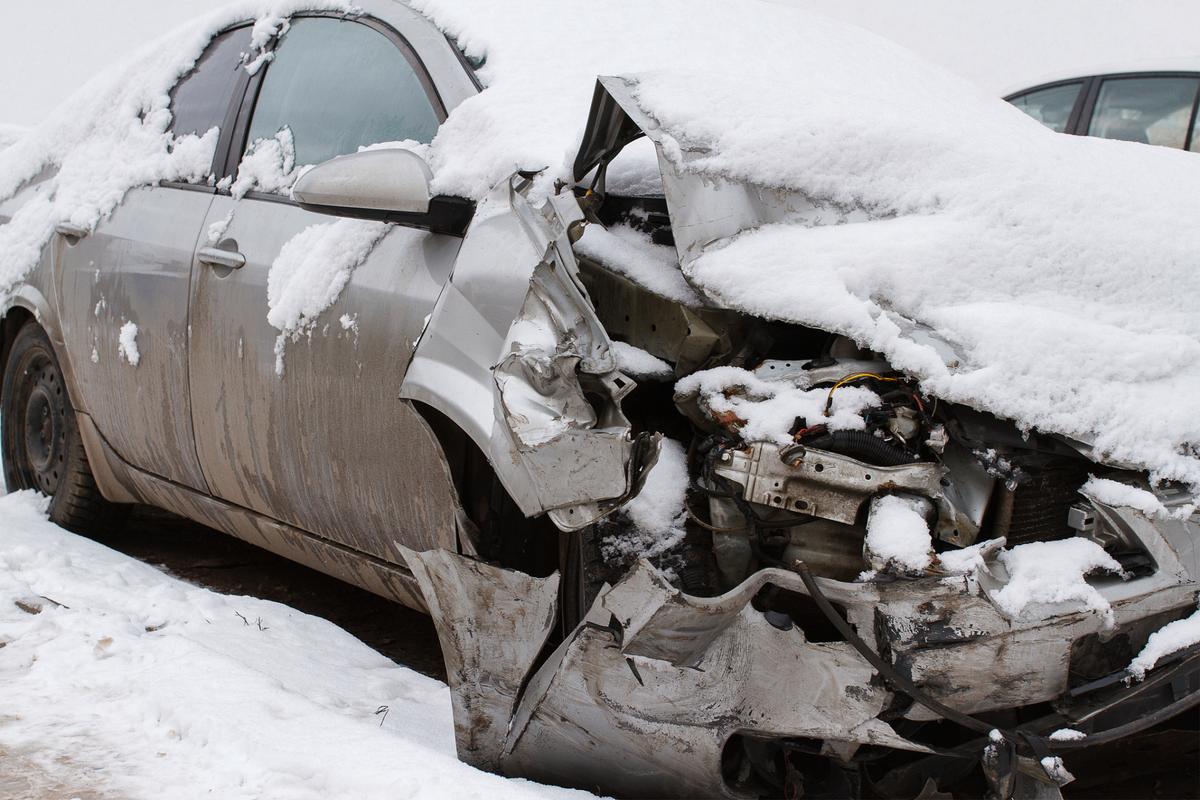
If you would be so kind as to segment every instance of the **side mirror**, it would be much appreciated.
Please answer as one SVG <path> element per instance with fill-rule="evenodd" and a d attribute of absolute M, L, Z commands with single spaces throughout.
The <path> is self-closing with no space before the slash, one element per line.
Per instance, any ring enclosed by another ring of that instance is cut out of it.
<path fill-rule="evenodd" d="M 310 211 L 344 217 L 382 221 L 454 235 L 463 235 L 473 215 L 474 204 L 464 199 L 430 195 L 431 172 L 424 160 L 413 152 L 401 149 L 378 149 L 340 156 L 320 164 L 303 173 L 292 188 L 292 196 L 302 208 Z"/>

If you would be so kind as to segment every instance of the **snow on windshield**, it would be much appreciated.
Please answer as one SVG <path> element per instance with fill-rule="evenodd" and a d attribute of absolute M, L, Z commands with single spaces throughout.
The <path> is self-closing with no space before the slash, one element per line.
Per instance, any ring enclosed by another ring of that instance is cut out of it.
<path fill-rule="evenodd" d="M 1010 106 L 875 35 L 791 8 L 753 2 L 658 2 L 651 13 L 632 0 L 599 4 L 542 0 L 497 4 L 481 0 L 416 0 L 472 56 L 487 56 L 481 74 L 489 89 L 458 108 L 432 145 L 440 190 L 476 195 L 515 163 L 550 167 L 542 180 L 567 178 L 597 74 L 625 76 L 672 169 L 703 176 L 708 190 L 725 181 L 747 182 L 801 198 L 812 210 L 786 222 L 733 231 L 685 255 L 684 274 L 720 306 L 846 334 L 916 376 L 929 393 L 990 411 L 1027 427 L 1092 442 L 1099 459 L 1151 469 L 1154 477 L 1200 485 L 1200 418 L 1191 407 L 1200 390 L 1200 319 L 1192 307 L 1200 292 L 1200 160 L 1193 154 L 1120 142 L 1054 135 Z M 935 347 L 927 333 L 952 347 Z"/>

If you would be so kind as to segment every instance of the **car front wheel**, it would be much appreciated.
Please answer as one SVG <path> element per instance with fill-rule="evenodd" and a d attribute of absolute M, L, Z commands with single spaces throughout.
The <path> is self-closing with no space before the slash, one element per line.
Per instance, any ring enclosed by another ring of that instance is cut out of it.
<path fill-rule="evenodd" d="M 48 513 L 52 521 L 71 530 L 86 531 L 115 522 L 123 509 L 104 500 L 96 486 L 80 436 L 76 418 L 58 362 L 48 337 L 41 327 L 31 321 L 23 326 L 15 336 L 0 386 L 0 427 L 5 479 L 8 490 L 34 489 L 50 497 Z"/>

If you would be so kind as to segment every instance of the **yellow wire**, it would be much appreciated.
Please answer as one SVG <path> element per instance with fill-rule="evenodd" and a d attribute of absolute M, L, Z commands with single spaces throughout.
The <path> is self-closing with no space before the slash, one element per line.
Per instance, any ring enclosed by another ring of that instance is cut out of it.
<path fill-rule="evenodd" d="M 875 373 L 862 372 L 852 374 L 843 378 L 833 385 L 829 391 L 825 408 L 825 414 L 828 416 L 832 403 L 833 395 L 835 391 L 848 383 L 858 380 L 868 378 L 886 382 L 903 382 L 900 378 L 882 376 Z"/>

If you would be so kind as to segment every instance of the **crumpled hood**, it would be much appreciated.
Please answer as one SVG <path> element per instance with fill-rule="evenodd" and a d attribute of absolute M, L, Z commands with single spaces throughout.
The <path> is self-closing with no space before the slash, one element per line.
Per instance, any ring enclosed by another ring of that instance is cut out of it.
<path fill-rule="evenodd" d="M 1191 307 L 1200 290 L 1200 231 L 1192 222 L 1200 212 L 1200 159 L 1174 150 L 1051 134 L 1019 113 L 990 115 L 1010 139 L 987 135 L 961 141 L 943 138 L 931 146 L 858 135 L 849 127 L 840 145 L 826 130 L 769 130 L 776 116 L 737 104 L 726 86 L 711 90 L 727 100 L 700 116 L 695 93 L 668 73 L 601 79 L 576 168 L 579 175 L 603 159 L 604 143 L 629 140 L 633 126 L 654 140 L 682 271 L 687 281 L 718 306 L 847 335 L 917 378 L 928 393 L 1012 419 L 1020 426 L 1093 443 L 1097 460 L 1146 468 L 1157 478 L 1200 484 L 1200 462 L 1191 443 L 1200 442 L 1200 418 L 1190 406 L 1200 387 L 1200 322 Z M 862 113 L 858 125 L 870 127 L 871 114 Z"/>

